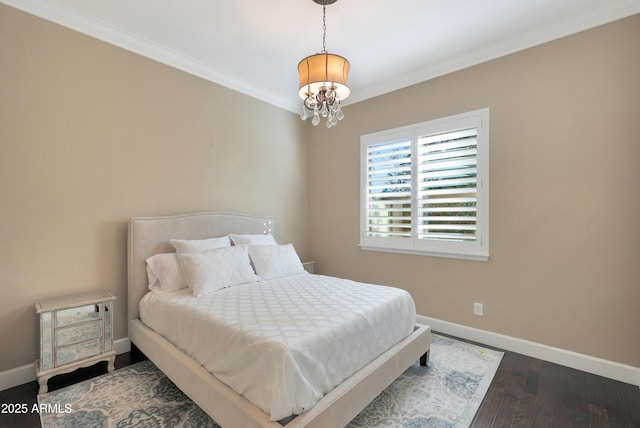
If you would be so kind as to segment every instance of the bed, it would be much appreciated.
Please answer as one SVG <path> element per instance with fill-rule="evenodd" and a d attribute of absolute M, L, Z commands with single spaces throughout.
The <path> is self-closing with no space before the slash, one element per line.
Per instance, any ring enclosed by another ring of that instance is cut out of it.
<path fill-rule="evenodd" d="M 186 394 L 218 423 L 223 427 L 282 427 L 284 423 L 288 428 L 311 427 L 344 426 L 393 381 L 418 359 L 426 366 L 430 341 L 430 327 L 414 324 L 408 335 L 392 345 L 360 369 L 326 393 L 310 408 L 293 417 L 275 422 L 265 411 L 220 380 L 192 356 L 142 322 L 140 318 L 140 303 L 149 290 L 145 260 L 154 255 L 175 252 L 171 239 L 191 240 L 225 236 L 229 234 L 269 234 L 273 232 L 274 224 L 272 218 L 226 213 L 195 213 L 183 215 L 163 217 L 144 217 L 132 218 L 129 225 L 128 278 L 128 326 L 130 340 Z M 314 275 L 291 276 L 291 280 L 306 282 Z M 327 277 L 320 280 L 330 284 L 332 279 Z"/>

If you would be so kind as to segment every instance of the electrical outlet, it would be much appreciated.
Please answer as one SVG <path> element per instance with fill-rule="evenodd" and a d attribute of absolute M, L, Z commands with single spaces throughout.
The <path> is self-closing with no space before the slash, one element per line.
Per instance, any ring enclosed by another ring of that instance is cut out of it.
<path fill-rule="evenodd" d="M 483 316 L 483 304 L 481 303 L 474 303 L 474 315 L 479 316 Z"/>

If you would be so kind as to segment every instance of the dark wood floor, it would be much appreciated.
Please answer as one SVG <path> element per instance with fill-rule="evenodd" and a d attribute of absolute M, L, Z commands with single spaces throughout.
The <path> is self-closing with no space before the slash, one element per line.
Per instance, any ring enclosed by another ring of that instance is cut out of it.
<path fill-rule="evenodd" d="M 640 387 L 612 380 L 507 351 L 485 398 L 470 427 L 477 428 L 500 427 L 583 427 L 604 428 L 613 427 L 640 428 Z M 35 381 L 0 392 L 0 404 L 27 404 L 29 409 L 36 403 L 38 385 Z M 106 372 L 106 363 L 101 363 L 92 367 L 78 370 L 73 373 L 57 376 L 49 381 L 49 390 L 51 391 Z M 16 414 L 0 414 L 0 428 L 21 428 L 40 427 L 38 413 Z M 132 352 L 120 355 L 116 358 L 116 369 L 145 359 L 144 355 L 134 349 Z"/>
<path fill-rule="evenodd" d="M 635 386 L 512 352 L 505 352 L 504 356 L 488 392 L 470 427 L 476 428 L 495 427 L 556 427 L 561 428 L 576 427 L 607 428 L 611 427 L 640 428 L 640 388 Z"/>

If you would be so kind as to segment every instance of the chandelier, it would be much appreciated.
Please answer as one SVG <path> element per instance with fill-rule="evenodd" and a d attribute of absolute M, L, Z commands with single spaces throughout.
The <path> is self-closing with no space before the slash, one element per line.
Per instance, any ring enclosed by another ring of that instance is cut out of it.
<path fill-rule="evenodd" d="M 301 114 L 301 119 L 305 120 L 313 115 L 312 124 L 316 127 L 320 121 L 320 116 L 327 118 L 326 125 L 329 129 L 344 118 L 340 103 L 349 96 L 350 92 L 348 85 L 348 75 L 350 68 L 349 60 L 341 56 L 328 53 L 326 49 L 326 6 L 336 2 L 338 0 L 313 0 L 314 2 L 323 6 L 323 50 L 319 53 L 304 58 L 298 65 L 298 70 L 300 77 L 299 95 L 303 102 Z"/>

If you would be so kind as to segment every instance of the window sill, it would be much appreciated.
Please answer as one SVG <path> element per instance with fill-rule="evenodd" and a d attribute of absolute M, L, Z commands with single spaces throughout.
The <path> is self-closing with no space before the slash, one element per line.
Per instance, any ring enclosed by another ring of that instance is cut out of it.
<path fill-rule="evenodd" d="M 432 251 L 413 249 L 386 247 L 366 245 L 359 245 L 361 250 L 372 251 L 396 253 L 427 256 L 437 257 L 458 259 L 478 261 L 487 261 L 489 258 L 489 254 L 477 253 L 456 253 L 437 251 Z"/>

